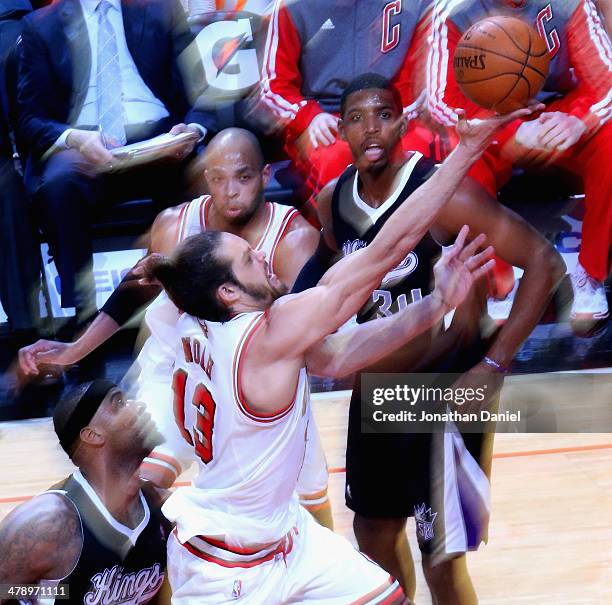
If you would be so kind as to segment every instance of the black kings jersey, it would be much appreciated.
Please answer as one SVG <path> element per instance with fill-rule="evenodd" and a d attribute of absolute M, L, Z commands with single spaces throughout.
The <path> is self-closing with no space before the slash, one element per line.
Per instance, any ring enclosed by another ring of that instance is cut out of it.
<path fill-rule="evenodd" d="M 69 586 L 69 600 L 56 600 L 56 603 L 94 605 L 138 605 L 152 599 L 159 590 L 163 581 L 166 564 L 166 542 L 170 527 L 159 510 L 141 491 L 140 496 L 143 512 L 143 518 L 136 528 L 132 529 L 125 526 L 112 517 L 83 475 L 78 470 L 61 484 L 50 491 L 64 496 L 74 504 L 80 519 L 83 536 L 83 544 L 80 557 L 73 571 L 59 582 Z M 51 585 L 58 582 L 41 581 L 41 585 Z"/>
<path fill-rule="evenodd" d="M 435 166 L 418 152 L 414 152 L 398 173 L 396 187 L 387 200 L 375 210 L 360 198 L 358 188 L 358 175 L 354 166 L 349 166 L 340 177 L 333 194 L 332 205 L 333 233 L 343 257 L 369 245 L 387 220 L 393 220 L 393 215 L 397 208 L 422 184 L 434 173 Z M 357 321 L 361 323 L 376 318 L 390 315 L 430 293 L 433 287 L 433 265 L 441 253 L 441 246 L 427 233 L 412 251 L 408 253 L 401 263 L 387 274 L 368 302 L 364 306 L 357 315 Z"/>

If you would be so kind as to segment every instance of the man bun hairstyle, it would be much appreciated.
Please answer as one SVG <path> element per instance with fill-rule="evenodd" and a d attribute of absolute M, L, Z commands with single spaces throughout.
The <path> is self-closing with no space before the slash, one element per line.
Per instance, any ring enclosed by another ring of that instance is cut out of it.
<path fill-rule="evenodd" d="M 199 319 L 217 322 L 227 321 L 231 317 L 230 309 L 221 302 L 217 295 L 217 289 L 224 283 L 237 284 L 230 261 L 219 257 L 217 250 L 221 240 L 222 232 L 208 230 L 184 240 L 170 257 L 158 255 L 151 259 L 150 274 L 162 284 L 172 302 L 182 311 Z"/>
<path fill-rule="evenodd" d="M 389 79 L 376 73 L 368 72 L 355 77 L 347 86 L 344 90 L 341 97 L 341 115 L 344 116 L 347 100 L 350 95 L 356 92 L 373 89 L 384 90 L 389 90 L 392 94 L 398 110 L 401 114 L 403 107 L 401 97 L 397 88 L 393 85 Z"/>

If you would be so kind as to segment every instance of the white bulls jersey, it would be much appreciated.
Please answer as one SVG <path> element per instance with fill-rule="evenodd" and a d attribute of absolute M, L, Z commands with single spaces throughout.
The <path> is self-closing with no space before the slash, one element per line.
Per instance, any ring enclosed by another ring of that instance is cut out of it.
<path fill-rule="evenodd" d="M 163 291 L 146 310 L 145 320 L 152 335 L 145 343 L 136 361 L 141 370 L 136 384 L 135 396 L 147 404 L 153 419 L 166 439 L 165 443 L 158 447 L 145 461 L 145 465 L 153 464 L 162 467 L 174 476 L 178 476 L 192 461 L 192 455 L 185 442 L 179 435 L 169 410 L 171 406 L 172 396 L 170 385 L 175 356 L 176 326 L 180 313 Z M 253 247 L 257 250 L 263 250 L 274 270 L 277 249 L 292 221 L 300 214 L 295 208 L 274 203 L 266 203 L 269 213 L 268 222 L 260 241 Z M 189 237 L 206 230 L 211 197 L 206 195 L 198 198 L 186 204 L 181 208 L 177 233 L 177 244 Z"/>
<path fill-rule="evenodd" d="M 177 524 L 177 534 L 180 541 L 184 542 L 195 536 L 221 538 L 229 545 L 237 547 L 275 542 L 282 538 L 297 522 L 299 506 L 295 488 L 304 458 L 309 415 L 309 395 L 306 368 L 300 370 L 294 398 L 278 414 L 263 416 L 251 410 L 243 397 L 242 366 L 252 337 L 265 320 L 265 312 L 242 313 L 224 323 L 202 322 L 188 315 L 181 316 L 177 326 L 177 350 L 173 384 L 175 399 L 175 414 L 185 440 L 190 443 L 198 459 L 199 471 L 190 487 L 180 488 L 170 497 L 162 509 L 166 517 Z"/>

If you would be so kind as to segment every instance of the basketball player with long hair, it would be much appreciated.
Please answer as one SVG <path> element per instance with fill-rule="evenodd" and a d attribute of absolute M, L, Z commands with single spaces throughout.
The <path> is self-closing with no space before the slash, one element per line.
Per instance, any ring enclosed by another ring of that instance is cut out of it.
<path fill-rule="evenodd" d="M 168 254 L 186 237 L 207 229 L 229 232 L 244 238 L 257 250 L 265 252 L 273 269 L 286 286 L 291 287 L 302 266 L 315 249 L 318 235 L 294 207 L 265 202 L 264 191 L 271 174 L 271 167 L 264 162 L 259 144 L 254 135 L 246 130 L 231 128 L 220 132 L 208 145 L 203 161 L 204 173 L 210 194 L 202 196 L 189 203 L 165 210 L 156 219 L 151 230 L 149 252 Z M 140 369 L 135 388 L 136 398 L 146 403 L 166 441 L 147 457 L 141 470 L 144 477 L 165 488 L 170 487 L 180 473 L 192 463 L 193 455 L 178 431 L 171 411 L 173 395 L 170 386 L 174 356 L 175 327 L 179 312 L 163 293 L 148 309 L 145 317 L 147 326 L 151 333 L 136 362 Z M 151 303 L 160 292 L 159 285 L 142 284 L 139 264 L 120 283 L 90 327 L 73 344 L 41 340 L 21 350 L 19 356 L 22 370 L 28 374 L 36 374 L 41 364 L 71 365 L 78 362 L 109 338 L 143 305 Z M 332 511 L 327 492 L 328 472 L 319 436 L 313 423 L 298 491 L 303 505 L 326 527 L 333 527 Z"/>

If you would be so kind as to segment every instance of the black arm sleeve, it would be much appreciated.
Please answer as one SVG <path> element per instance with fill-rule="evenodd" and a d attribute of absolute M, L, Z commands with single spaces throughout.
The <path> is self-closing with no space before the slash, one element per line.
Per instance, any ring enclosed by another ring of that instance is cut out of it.
<path fill-rule="evenodd" d="M 295 282 L 291 292 L 296 293 L 301 292 L 317 285 L 317 284 L 325 273 L 334 263 L 335 251 L 329 248 L 322 236 L 315 252 L 302 268 Z"/>
<path fill-rule="evenodd" d="M 151 302 L 162 290 L 161 286 L 157 285 L 142 285 L 138 283 L 138 277 L 134 276 L 130 270 L 126 275 L 101 309 L 101 311 L 110 316 L 118 325 L 123 326 L 138 311 L 144 306 Z"/>

